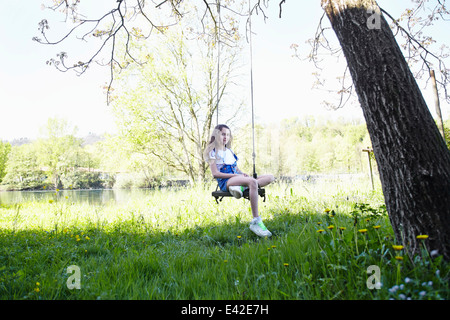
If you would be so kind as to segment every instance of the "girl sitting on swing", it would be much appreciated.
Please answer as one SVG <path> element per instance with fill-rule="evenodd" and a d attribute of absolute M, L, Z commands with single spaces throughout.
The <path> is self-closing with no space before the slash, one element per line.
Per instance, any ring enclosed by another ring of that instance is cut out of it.
<path fill-rule="evenodd" d="M 219 124 L 214 130 L 209 143 L 205 150 L 205 158 L 209 164 L 213 177 L 217 179 L 219 186 L 222 191 L 229 191 L 235 198 L 239 198 L 243 196 L 243 192 L 245 188 L 249 188 L 249 196 L 253 218 L 250 224 L 250 230 L 261 237 L 270 237 L 272 234 L 265 226 L 258 212 L 258 187 L 263 187 L 274 181 L 274 176 L 270 174 L 260 176 L 256 179 L 241 171 L 237 166 L 237 157 L 231 149 L 232 136 L 229 127 L 223 124 Z"/>

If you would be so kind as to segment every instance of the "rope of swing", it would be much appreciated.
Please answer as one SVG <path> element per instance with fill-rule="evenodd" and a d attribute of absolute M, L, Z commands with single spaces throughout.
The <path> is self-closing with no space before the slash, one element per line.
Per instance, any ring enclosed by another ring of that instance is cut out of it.
<path fill-rule="evenodd" d="M 252 154 L 253 166 L 253 178 L 257 179 L 257 176 L 255 164 L 256 155 L 255 150 L 255 131 L 254 118 L 254 114 L 253 83 L 253 69 L 252 38 L 251 17 L 251 11 L 250 0 L 248 1 L 249 5 L 249 34 L 250 56 L 250 75 L 251 93 L 251 97 L 252 119 L 252 136 L 253 150 Z"/>
<path fill-rule="evenodd" d="M 251 100 L 252 122 L 252 150 L 253 172 L 253 177 L 257 178 L 255 159 L 256 159 L 255 146 L 255 134 L 254 111 L 253 76 L 253 63 L 252 40 L 251 15 L 251 6 L 250 1 L 248 1 L 249 7 L 249 16 L 248 20 L 249 28 L 249 36 L 250 58 L 250 78 Z M 217 8 L 218 12 L 218 25 L 216 29 L 218 53 L 217 64 L 217 88 L 216 107 L 217 112 L 216 114 L 217 118 L 216 120 L 218 126 L 219 122 L 219 105 L 220 87 L 219 83 L 220 79 L 220 26 L 221 22 L 220 5 L 220 0 L 218 0 L 218 4 Z"/>
<path fill-rule="evenodd" d="M 218 21 L 216 29 L 217 43 L 217 48 L 218 52 L 217 57 L 218 55 L 217 62 L 217 87 L 216 106 L 217 114 L 216 125 L 219 125 L 219 103 L 220 97 L 219 99 L 220 93 L 220 87 L 219 83 L 220 79 L 220 26 L 221 22 L 220 5 L 220 0 L 218 0 L 218 4 L 217 8 L 218 12 Z"/>

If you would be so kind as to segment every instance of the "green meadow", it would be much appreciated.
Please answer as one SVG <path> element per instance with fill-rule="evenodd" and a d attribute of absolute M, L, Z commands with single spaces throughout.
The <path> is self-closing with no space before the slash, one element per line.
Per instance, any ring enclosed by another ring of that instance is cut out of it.
<path fill-rule="evenodd" d="M 369 182 L 349 183 L 330 181 L 320 183 L 275 183 L 266 188 L 267 198 L 265 202 L 260 201 L 260 212 L 268 229 L 274 234 L 270 239 L 259 238 L 247 228 L 251 217 L 249 201 L 241 199 L 226 198 L 218 205 L 210 195 L 215 186 L 156 190 L 152 195 L 121 205 L 92 206 L 75 203 L 57 192 L 53 199 L 0 207 L 0 297 L 4 300 L 60 300 L 163 299 L 292 300 L 301 299 L 316 300 L 395 299 L 432 300 L 449 298 L 449 264 L 425 249 L 417 256 L 409 256 L 403 244 L 395 241 L 380 190 L 372 191 Z M 77 266 L 78 274 L 69 266 Z"/>

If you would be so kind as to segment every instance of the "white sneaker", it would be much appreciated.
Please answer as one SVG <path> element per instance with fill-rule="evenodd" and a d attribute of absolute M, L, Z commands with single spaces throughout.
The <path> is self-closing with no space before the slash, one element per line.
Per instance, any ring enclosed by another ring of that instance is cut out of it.
<path fill-rule="evenodd" d="M 257 235 L 261 237 L 270 237 L 272 234 L 265 226 L 260 216 L 259 218 L 254 218 L 250 223 L 250 227 L 249 225 L 250 230 L 254 232 Z"/>
<path fill-rule="evenodd" d="M 244 187 L 240 186 L 230 186 L 228 189 L 232 196 L 238 199 L 242 197 L 243 195 L 243 193 Z"/>

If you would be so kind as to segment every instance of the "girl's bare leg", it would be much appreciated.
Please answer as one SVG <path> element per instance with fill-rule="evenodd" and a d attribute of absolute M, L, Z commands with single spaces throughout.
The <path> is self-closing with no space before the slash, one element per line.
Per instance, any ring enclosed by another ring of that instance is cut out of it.
<path fill-rule="evenodd" d="M 262 175 L 258 177 L 257 176 L 258 185 L 261 187 L 263 187 L 271 183 L 275 180 L 274 176 L 270 174 L 265 174 L 267 175 Z"/>
<path fill-rule="evenodd" d="M 255 219 L 259 216 L 258 209 L 258 180 L 255 179 L 251 177 L 246 177 L 242 175 L 243 176 L 237 176 L 230 178 L 227 182 L 227 188 L 230 186 L 247 186 L 249 189 L 249 195 L 252 213 L 252 215 Z M 264 179 L 263 182 L 265 181 Z"/>

